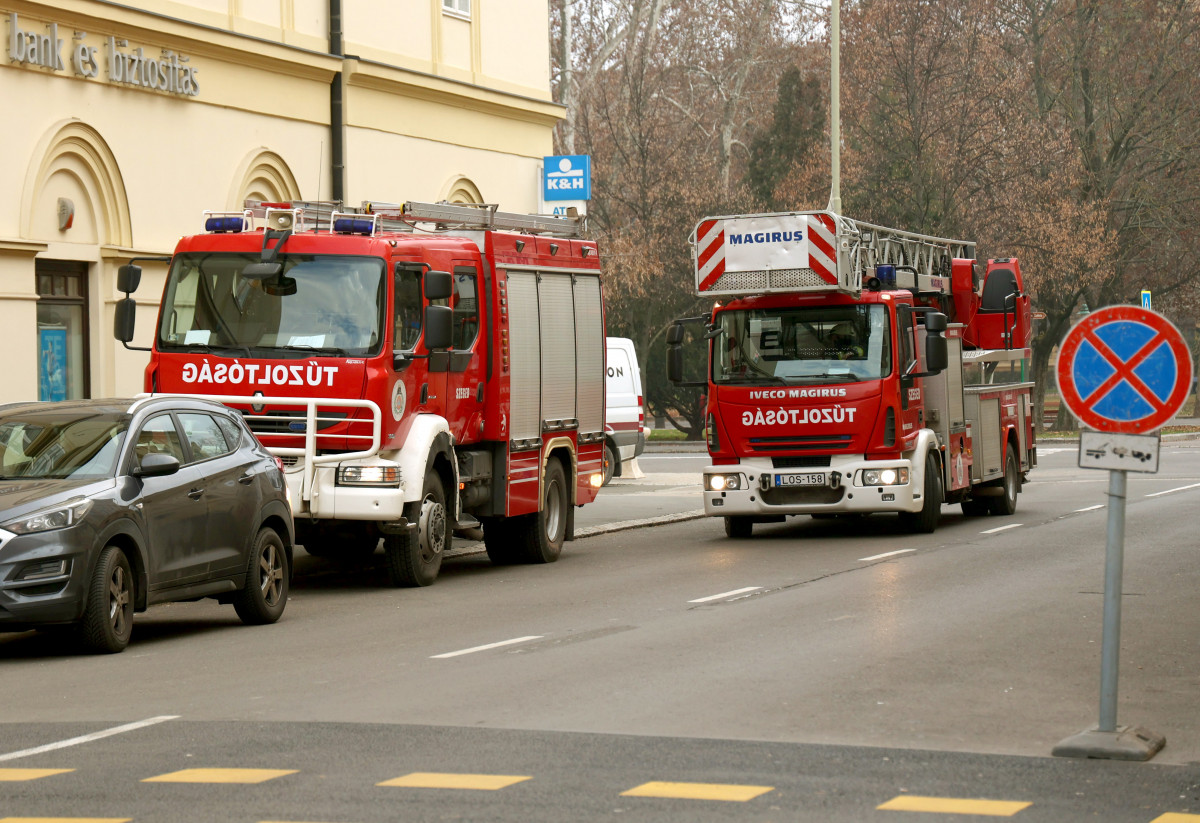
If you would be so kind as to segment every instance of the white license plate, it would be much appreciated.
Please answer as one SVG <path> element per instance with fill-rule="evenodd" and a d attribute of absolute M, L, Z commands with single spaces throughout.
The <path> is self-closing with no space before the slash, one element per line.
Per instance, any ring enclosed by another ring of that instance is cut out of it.
<path fill-rule="evenodd" d="M 774 474 L 774 484 L 779 487 L 796 486 L 813 486 L 826 485 L 827 479 L 825 473 L 793 473 L 789 474 Z"/>

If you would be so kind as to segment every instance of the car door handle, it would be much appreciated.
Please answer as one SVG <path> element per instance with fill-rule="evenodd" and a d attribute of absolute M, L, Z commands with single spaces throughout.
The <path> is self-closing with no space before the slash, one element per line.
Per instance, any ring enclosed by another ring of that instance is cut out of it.
<path fill-rule="evenodd" d="M 238 483 L 242 485 L 251 485 L 254 481 L 254 476 L 250 474 L 244 474 L 238 478 Z"/>
<path fill-rule="evenodd" d="M 204 494 L 205 489 L 199 488 L 194 488 L 189 491 L 187 495 L 190 499 L 197 500 Z"/>

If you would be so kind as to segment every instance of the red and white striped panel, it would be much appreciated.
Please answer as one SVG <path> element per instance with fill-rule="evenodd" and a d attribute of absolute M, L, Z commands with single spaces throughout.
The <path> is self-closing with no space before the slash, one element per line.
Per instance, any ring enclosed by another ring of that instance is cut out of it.
<path fill-rule="evenodd" d="M 707 291 L 718 281 L 725 270 L 725 234 L 719 220 L 705 220 L 700 223 L 696 230 L 697 244 L 696 275 L 697 292 Z"/>
<path fill-rule="evenodd" d="M 810 268 L 828 283 L 834 285 L 838 283 L 836 259 L 836 231 L 833 219 L 829 214 L 810 214 L 808 218 L 809 230 L 809 254 Z"/>

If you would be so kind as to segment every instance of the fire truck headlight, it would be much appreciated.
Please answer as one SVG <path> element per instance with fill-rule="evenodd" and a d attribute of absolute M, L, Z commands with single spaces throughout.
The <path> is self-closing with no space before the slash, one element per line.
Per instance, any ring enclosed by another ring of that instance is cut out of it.
<path fill-rule="evenodd" d="M 709 490 L 713 491 L 736 490 L 742 487 L 741 476 L 737 474 L 713 474 L 706 477 L 706 484 Z"/>
<path fill-rule="evenodd" d="M 344 486 L 358 486 L 395 487 L 399 485 L 400 479 L 400 469 L 396 466 L 343 466 L 338 469 L 337 476 L 337 484 Z"/>
<path fill-rule="evenodd" d="M 884 469 L 864 470 L 862 477 L 863 486 L 871 486 L 903 485 L 908 483 L 908 468 L 886 468 Z"/>

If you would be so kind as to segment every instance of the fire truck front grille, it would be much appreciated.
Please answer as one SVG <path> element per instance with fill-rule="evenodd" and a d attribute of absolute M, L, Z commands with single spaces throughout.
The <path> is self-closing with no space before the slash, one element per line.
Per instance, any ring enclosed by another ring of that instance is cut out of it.
<path fill-rule="evenodd" d="M 826 486 L 798 486 L 796 487 L 774 487 L 760 491 L 762 501 L 768 505 L 823 504 L 831 504 L 839 502 L 843 496 L 843 486 L 833 488 Z"/>
<path fill-rule="evenodd" d="M 256 435 L 271 434 L 303 434 L 305 427 L 304 414 L 286 410 L 274 410 L 259 415 L 243 411 L 243 418 Z M 321 410 L 317 418 L 317 430 L 322 431 L 340 423 L 347 417 L 347 413 Z"/>
<path fill-rule="evenodd" d="M 815 455 L 811 456 L 796 456 L 772 457 L 772 467 L 776 469 L 809 468 L 814 468 L 829 467 L 831 464 L 831 457 L 827 455 Z"/>
<path fill-rule="evenodd" d="M 781 289 L 829 288 L 829 283 L 810 268 L 739 272 L 725 272 L 708 291 L 754 292 Z"/>
<path fill-rule="evenodd" d="M 751 450 L 757 452 L 798 451 L 841 450 L 849 448 L 852 444 L 852 435 L 838 435 L 788 436 L 774 437 L 750 438 L 749 445 Z"/>

